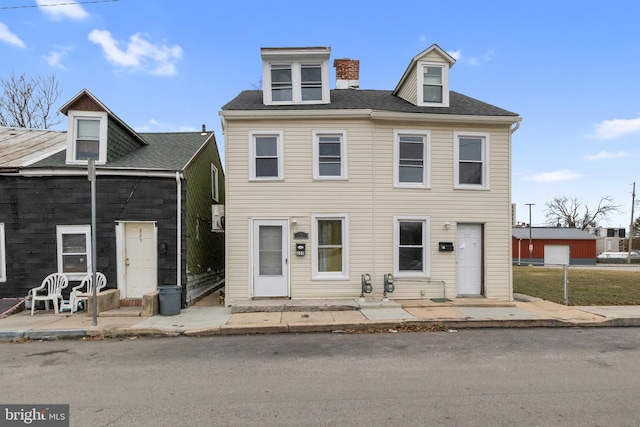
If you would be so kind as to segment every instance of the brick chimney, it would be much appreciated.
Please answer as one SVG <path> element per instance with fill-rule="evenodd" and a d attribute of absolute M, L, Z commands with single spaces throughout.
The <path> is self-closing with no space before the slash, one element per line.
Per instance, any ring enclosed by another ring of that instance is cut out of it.
<path fill-rule="evenodd" d="M 335 59 L 333 65 L 336 69 L 336 89 L 359 89 L 359 60 L 354 60 L 347 58 L 342 59 Z"/>

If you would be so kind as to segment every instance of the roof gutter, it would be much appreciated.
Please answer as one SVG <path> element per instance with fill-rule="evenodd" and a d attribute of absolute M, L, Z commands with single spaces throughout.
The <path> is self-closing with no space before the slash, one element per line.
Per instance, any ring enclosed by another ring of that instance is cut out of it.
<path fill-rule="evenodd" d="M 154 170 L 111 169 L 105 169 L 101 168 L 96 170 L 96 175 L 103 176 L 131 176 L 157 178 L 174 178 L 176 173 L 180 173 L 182 177 L 182 172 L 178 171 Z M 48 176 L 86 176 L 86 169 L 74 169 L 46 168 L 39 169 L 34 168 L 32 169 L 20 169 L 18 175 L 27 177 Z"/>

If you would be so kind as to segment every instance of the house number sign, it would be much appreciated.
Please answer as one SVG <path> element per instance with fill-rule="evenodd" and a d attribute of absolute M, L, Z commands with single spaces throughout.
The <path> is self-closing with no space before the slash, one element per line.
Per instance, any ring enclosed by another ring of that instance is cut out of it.
<path fill-rule="evenodd" d="M 142 228 L 139 228 L 139 242 L 142 243 L 143 241 L 143 233 Z"/>

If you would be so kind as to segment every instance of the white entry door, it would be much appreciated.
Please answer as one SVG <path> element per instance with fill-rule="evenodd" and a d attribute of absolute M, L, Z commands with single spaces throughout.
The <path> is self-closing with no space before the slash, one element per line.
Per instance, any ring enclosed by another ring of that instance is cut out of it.
<path fill-rule="evenodd" d="M 124 261 L 125 281 L 125 296 L 122 298 L 141 298 L 145 294 L 157 290 L 157 252 L 155 224 L 150 222 L 127 222 L 125 225 L 125 257 Z"/>
<path fill-rule="evenodd" d="M 288 257 L 289 251 L 288 234 L 288 220 L 253 220 L 253 297 L 289 297 L 288 273 Z"/>
<path fill-rule="evenodd" d="M 477 296 L 482 294 L 482 262 L 483 258 L 482 229 L 482 224 L 457 224 L 457 287 L 456 291 L 458 296 Z"/>

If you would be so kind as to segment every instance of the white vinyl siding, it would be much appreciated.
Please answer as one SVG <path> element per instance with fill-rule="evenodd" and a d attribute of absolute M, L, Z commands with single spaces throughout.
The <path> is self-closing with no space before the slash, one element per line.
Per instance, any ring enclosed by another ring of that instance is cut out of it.
<path fill-rule="evenodd" d="M 394 217 L 429 217 L 429 238 L 425 246 L 429 261 L 429 275 L 422 277 L 396 277 L 396 291 L 388 296 L 394 299 L 442 298 L 444 281 L 448 296 L 455 295 L 456 277 L 456 224 L 461 223 L 483 224 L 485 232 L 484 273 L 486 298 L 511 300 L 511 216 L 510 134 L 508 125 L 492 124 L 485 125 L 437 122 L 420 123 L 398 120 L 373 121 L 369 118 L 333 118 L 319 115 L 315 118 L 264 121 L 239 118 L 227 121 L 225 131 L 226 160 L 225 181 L 232 190 L 226 196 L 226 300 L 230 305 L 235 301 L 250 298 L 249 243 L 250 218 L 290 218 L 292 251 L 289 257 L 291 299 L 356 298 L 361 293 L 360 277 L 364 272 L 372 275 L 375 293 L 380 290 L 384 274 L 394 273 Z M 313 278 L 313 216 L 327 212 L 348 213 L 349 277 L 345 279 Z M 394 132 L 399 129 L 423 133 L 429 129 L 430 154 L 430 191 L 420 188 L 396 188 L 394 181 Z M 491 136 L 491 144 L 486 147 L 492 166 L 487 172 L 491 182 L 491 191 L 454 191 L 454 132 L 476 135 L 483 133 Z M 286 138 L 283 148 L 285 181 L 249 181 L 250 158 L 246 135 L 256 129 L 268 133 L 281 132 Z M 349 161 L 348 180 L 317 180 L 313 176 L 314 159 L 312 131 L 332 133 L 338 128 L 348 136 L 346 150 Z M 438 242 L 454 242 L 454 252 L 438 252 Z M 306 243 L 306 256 L 295 256 L 295 243 Z M 309 233 L 307 238 L 295 237 L 296 232 Z"/>
<path fill-rule="evenodd" d="M 454 132 L 454 184 L 455 188 L 466 189 L 489 189 L 489 134 L 480 132 L 475 133 L 459 132 Z"/>
<path fill-rule="evenodd" d="M 416 187 L 429 188 L 431 184 L 430 179 L 431 160 L 430 131 L 400 130 L 394 130 L 394 185 L 397 187 Z"/>
<path fill-rule="evenodd" d="M 58 272 L 66 274 L 70 280 L 80 280 L 92 270 L 91 257 L 91 226 L 87 225 L 61 225 L 56 227 L 57 241 L 57 250 Z"/>
<path fill-rule="evenodd" d="M 5 230 L 4 223 L 0 223 L 0 282 L 5 282 L 7 278 L 6 273 L 6 249 Z"/>
<path fill-rule="evenodd" d="M 345 131 L 313 131 L 314 157 L 314 166 L 313 171 L 315 179 L 347 179 L 347 140 Z"/>

